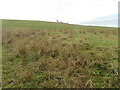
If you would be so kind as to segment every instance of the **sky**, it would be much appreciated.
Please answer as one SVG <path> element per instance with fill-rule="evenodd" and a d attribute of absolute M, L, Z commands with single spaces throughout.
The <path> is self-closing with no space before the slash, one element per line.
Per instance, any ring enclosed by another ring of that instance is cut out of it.
<path fill-rule="evenodd" d="M 67 22 L 71 24 L 89 25 L 105 26 L 116 27 L 117 27 L 118 9 L 118 3 L 120 0 L 0 0 L 0 11 L 1 11 L 0 15 L 0 19 L 9 19 L 26 20 L 32 20 L 47 21 L 56 22 L 56 20 L 61 21 L 65 23 Z"/>
<path fill-rule="evenodd" d="M 81 22 L 81 25 L 86 25 L 99 26 L 113 27 L 118 27 L 118 14 L 113 15 L 107 16 L 96 18 L 92 20 L 84 22 Z"/>

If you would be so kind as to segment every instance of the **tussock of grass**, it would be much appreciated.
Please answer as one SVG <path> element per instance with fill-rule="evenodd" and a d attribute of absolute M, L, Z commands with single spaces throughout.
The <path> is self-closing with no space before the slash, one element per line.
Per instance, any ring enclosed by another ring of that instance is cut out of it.
<path fill-rule="evenodd" d="M 20 28 L 13 27 L 9 28 L 14 30 L 9 30 L 7 25 L 3 31 L 3 43 L 2 41 L 3 47 L 3 87 L 6 88 L 10 88 L 14 87 L 21 88 L 29 88 L 27 87 L 36 88 L 51 88 L 55 87 L 62 88 L 87 88 L 85 87 L 98 88 L 103 87 L 103 88 L 107 87 L 111 88 L 114 87 L 118 87 L 117 82 L 117 78 L 118 74 L 117 69 L 118 66 L 115 67 L 114 65 L 117 65 L 118 56 L 117 53 L 117 31 L 113 29 L 108 30 L 101 28 L 103 29 L 97 28 L 96 30 L 92 30 L 96 28 L 90 28 L 89 26 L 87 30 L 86 28 L 81 26 L 82 29 L 79 30 L 77 26 L 73 26 L 67 27 L 70 26 L 63 25 L 65 29 L 60 29 L 63 28 L 62 26 L 56 26 L 57 29 L 53 29 L 54 27 L 51 27 L 52 24 L 49 25 L 44 22 L 44 24 L 48 25 L 49 30 L 48 28 L 47 30 L 45 26 L 36 29 L 33 27 L 31 29 L 25 28 L 26 29 Z M 27 24 L 25 22 L 25 24 L 23 27 Z M 74 28 L 76 30 L 71 30 Z M 105 43 L 105 41 L 109 41 L 107 42 Z M 38 22 L 35 23 L 38 24 Z M 113 40 L 110 39 L 112 38 Z M 105 44 L 103 45 L 104 42 Z"/>

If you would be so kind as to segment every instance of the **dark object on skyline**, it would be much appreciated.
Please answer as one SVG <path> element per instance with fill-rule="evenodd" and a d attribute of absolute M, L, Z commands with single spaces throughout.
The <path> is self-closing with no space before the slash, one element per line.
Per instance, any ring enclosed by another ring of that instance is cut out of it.
<path fill-rule="evenodd" d="M 58 20 L 56 20 L 57 22 L 58 24 Z"/>

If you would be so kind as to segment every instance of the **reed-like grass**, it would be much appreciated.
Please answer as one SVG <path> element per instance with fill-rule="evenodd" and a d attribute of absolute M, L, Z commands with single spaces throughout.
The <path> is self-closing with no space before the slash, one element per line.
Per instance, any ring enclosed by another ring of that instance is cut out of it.
<path fill-rule="evenodd" d="M 3 88 L 90 88 L 114 88 L 118 87 L 117 81 L 118 73 L 117 68 L 118 70 L 118 37 L 117 33 L 118 33 L 116 28 L 93 27 L 78 26 L 54 23 L 41 22 L 19 21 L 11 21 L 3 20 L 3 35 L 2 39 L 3 51 L 2 50 L 3 56 Z"/>

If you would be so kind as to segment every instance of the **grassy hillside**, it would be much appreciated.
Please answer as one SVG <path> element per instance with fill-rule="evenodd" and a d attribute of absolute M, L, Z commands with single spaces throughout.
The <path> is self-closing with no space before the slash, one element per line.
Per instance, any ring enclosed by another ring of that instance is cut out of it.
<path fill-rule="evenodd" d="M 118 75 L 118 35 L 117 28 L 104 27 L 84 26 L 68 24 L 48 22 L 39 21 L 9 20 L 3 20 L 2 44 L 3 46 L 2 50 L 3 56 L 3 87 L 6 88 L 52 88 L 56 87 L 61 88 L 84 88 L 88 87 L 95 88 L 113 88 L 118 87 L 118 83 L 117 79 Z"/>

